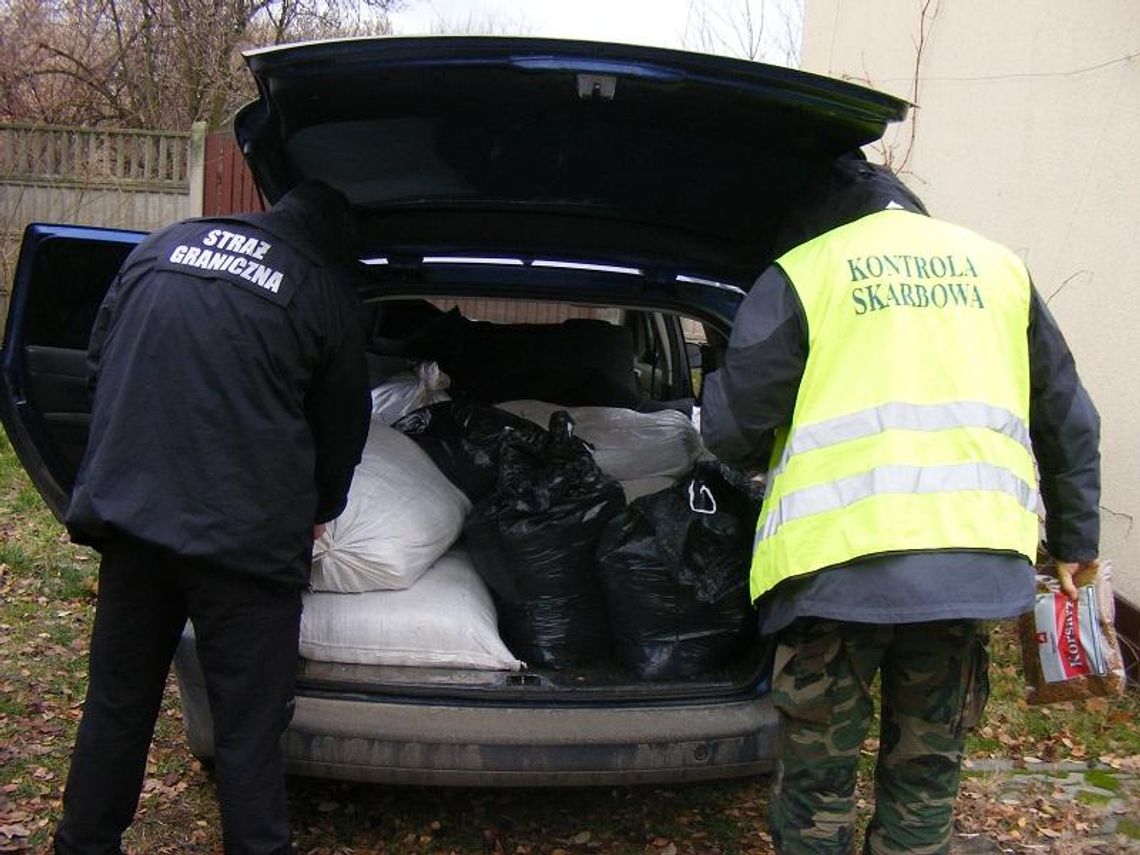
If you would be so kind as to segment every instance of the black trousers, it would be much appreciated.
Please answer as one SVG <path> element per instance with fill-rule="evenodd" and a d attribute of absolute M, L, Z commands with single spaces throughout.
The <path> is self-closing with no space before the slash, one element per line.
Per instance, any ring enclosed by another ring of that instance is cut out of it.
<path fill-rule="evenodd" d="M 226 854 L 285 853 L 292 851 L 279 740 L 292 715 L 301 604 L 301 590 L 279 586 L 126 539 L 115 539 L 104 547 L 89 664 L 89 683 L 63 801 L 63 817 L 54 837 L 56 853 L 120 853 L 121 837 L 137 809 L 149 749 L 172 657 L 188 616 L 193 622 L 214 725 L 216 777 Z"/>

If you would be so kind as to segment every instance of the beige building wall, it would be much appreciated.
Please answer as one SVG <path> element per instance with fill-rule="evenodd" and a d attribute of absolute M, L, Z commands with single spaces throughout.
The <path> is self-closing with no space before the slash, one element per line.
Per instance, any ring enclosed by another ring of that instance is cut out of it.
<path fill-rule="evenodd" d="M 1140 1 L 1126 0 L 806 0 L 802 69 L 869 85 L 914 102 L 913 120 L 888 132 L 883 144 L 868 150 L 869 157 L 894 166 L 935 215 L 967 225 L 1012 248 L 1024 258 L 1075 354 L 1078 368 L 1102 416 L 1102 556 L 1113 560 L 1116 588 L 1133 604 L 1140 604 L 1140 470 Z"/>

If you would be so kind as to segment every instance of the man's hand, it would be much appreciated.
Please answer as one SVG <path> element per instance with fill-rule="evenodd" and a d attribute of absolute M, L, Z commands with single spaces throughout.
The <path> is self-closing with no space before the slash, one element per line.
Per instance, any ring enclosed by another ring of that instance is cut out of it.
<path fill-rule="evenodd" d="M 318 524 L 313 527 L 312 537 L 314 541 L 318 540 L 324 533 L 326 529 L 326 524 L 322 523 L 323 524 Z"/>
<path fill-rule="evenodd" d="M 1055 559 L 1053 564 L 1055 573 L 1062 590 L 1074 603 L 1079 597 L 1078 587 L 1073 578 L 1079 574 L 1084 576 L 1086 571 L 1092 571 L 1094 576 L 1097 564 L 1096 560 L 1084 562 L 1065 562 Z"/>

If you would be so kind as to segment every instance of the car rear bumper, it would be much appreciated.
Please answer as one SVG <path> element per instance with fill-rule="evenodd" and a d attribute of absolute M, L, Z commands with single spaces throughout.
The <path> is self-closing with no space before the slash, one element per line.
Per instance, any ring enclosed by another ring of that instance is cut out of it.
<path fill-rule="evenodd" d="M 299 775 L 374 783 L 461 786 L 571 786 L 682 782 L 743 776 L 771 771 L 775 752 L 778 719 L 769 697 L 687 703 L 591 706 L 442 704 L 409 699 L 312 696 L 298 693 L 295 714 L 282 742 L 288 772 Z M 181 653 L 177 662 L 184 720 L 192 753 L 207 760 L 212 754 L 212 727 L 200 670 Z"/>
<path fill-rule="evenodd" d="M 770 770 L 775 747 L 776 717 L 770 702 L 764 699 L 726 703 L 624 708 L 480 707 L 338 700 L 298 697 L 296 713 L 283 742 L 290 769 L 303 774 L 382 783 L 449 785 L 579 785 L 677 782 L 754 774 Z"/>

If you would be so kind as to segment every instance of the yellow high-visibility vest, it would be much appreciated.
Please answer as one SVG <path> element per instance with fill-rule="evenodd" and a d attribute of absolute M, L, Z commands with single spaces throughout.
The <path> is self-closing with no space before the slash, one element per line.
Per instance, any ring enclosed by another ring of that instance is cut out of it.
<path fill-rule="evenodd" d="M 783 580 L 871 555 L 901 551 L 952 549 L 998 550 L 1035 557 L 1039 530 L 1037 482 L 1028 426 L 1030 382 L 1027 330 L 1031 292 L 1029 273 L 1016 254 L 966 229 L 901 210 L 885 210 L 864 217 L 799 246 L 778 259 L 803 305 L 808 329 L 808 356 L 790 426 L 778 432 L 757 532 L 751 572 L 751 592 L 754 599 Z"/>

